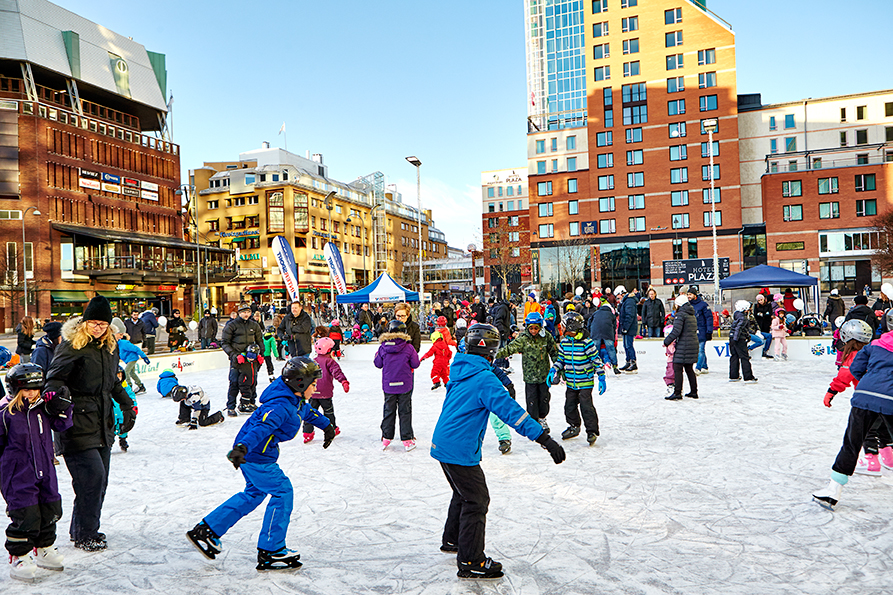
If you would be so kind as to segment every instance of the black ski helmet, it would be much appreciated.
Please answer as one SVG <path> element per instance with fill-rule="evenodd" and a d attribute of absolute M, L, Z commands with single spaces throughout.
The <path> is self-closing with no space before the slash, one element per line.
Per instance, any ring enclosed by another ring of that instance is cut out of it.
<path fill-rule="evenodd" d="M 31 363 L 25 363 L 14 365 L 7 374 L 6 379 L 9 394 L 13 397 L 21 390 L 35 389 L 39 390 L 43 388 L 44 382 L 44 374 L 41 366 Z"/>
<path fill-rule="evenodd" d="M 321 370 L 318 364 L 307 356 L 297 356 L 288 360 L 282 370 L 281 377 L 285 384 L 294 392 L 302 395 L 312 385 L 314 381 L 322 376 Z"/>
<path fill-rule="evenodd" d="M 257 355 L 260 354 L 261 350 L 260 346 L 256 343 L 252 343 L 248 345 L 246 349 L 246 353 L 251 354 Z"/>
<path fill-rule="evenodd" d="M 267 325 L 265 331 L 265 333 L 270 334 L 275 334 L 275 328 L 271 325 Z"/>
<path fill-rule="evenodd" d="M 584 321 L 583 317 L 580 313 L 573 311 L 567 311 L 564 316 L 563 321 L 566 336 L 567 335 L 575 335 L 581 332 L 584 327 Z"/>
<path fill-rule="evenodd" d="M 184 400 L 188 397 L 188 390 L 186 386 L 178 385 L 172 390 L 171 395 L 173 402 L 180 402 Z"/>
<path fill-rule="evenodd" d="M 405 323 L 397 319 L 391 320 L 388 325 L 388 333 L 406 333 L 407 329 Z"/>
<path fill-rule="evenodd" d="M 466 350 L 468 354 L 482 356 L 489 360 L 493 358 L 499 346 L 500 340 L 499 331 L 493 325 L 477 323 L 471 326 L 468 330 L 466 336 Z"/>

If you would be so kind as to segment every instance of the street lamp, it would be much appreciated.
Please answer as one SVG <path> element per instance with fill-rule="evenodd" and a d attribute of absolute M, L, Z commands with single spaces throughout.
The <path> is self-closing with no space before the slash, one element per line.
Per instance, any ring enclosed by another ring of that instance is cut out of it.
<path fill-rule="evenodd" d="M 710 199 L 711 209 L 711 221 L 713 244 L 714 291 L 714 309 L 719 307 L 719 298 L 720 294 L 719 281 L 720 272 L 718 262 L 715 199 L 714 162 L 713 135 L 718 128 L 718 120 L 714 118 L 703 120 L 702 126 L 708 134 L 709 160 Z"/>
<path fill-rule="evenodd" d="M 197 206 L 195 196 L 196 185 L 186 184 L 182 184 L 179 190 L 175 191 L 175 195 L 186 196 L 188 201 L 192 204 L 192 212 L 191 216 L 194 229 L 194 239 L 196 247 L 196 261 L 195 265 L 196 273 L 196 287 L 197 293 L 196 308 L 193 315 L 195 319 L 195 312 L 201 313 L 202 307 L 200 264 L 201 260 L 200 256 L 199 235 L 197 220 Z"/>
<path fill-rule="evenodd" d="M 324 204 L 328 211 L 328 227 L 327 231 L 328 235 L 327 242 L 332 241 L 333 234 L 332 223 L 333 198 L 336 194 L 336 191 L 330 191 L 324 199 Z M 330 268 L 330 304 L 333 311 L 335 307 L 333 274 Z"/>
<path fill-rule="evenodd" d="M 411 165 L 415 166 L 417 173 L 417 190 L 418 214 L 419 272 L 419 295 L 421 311 L 420 319 L 424 316 L 424 291 L 422 253 L 422 213 L 420 195 L 420 170 L 421 162 L 416 156 L 410 156 L 405 158 Z"/>
<path fill-rule="evenodd" d="M 25 218 L 29 210 L 33 210 L 33 214 L 40 217 L 41 213 L 36 206 L 29 206 L 22 213 L 22 226 L 23 248 L 22 254 L 23 266 L 24 298 L 24 315 L 28 317 L 28 299 L 27 276 L 27 272 L 25 259 L 26 255 Z"/>

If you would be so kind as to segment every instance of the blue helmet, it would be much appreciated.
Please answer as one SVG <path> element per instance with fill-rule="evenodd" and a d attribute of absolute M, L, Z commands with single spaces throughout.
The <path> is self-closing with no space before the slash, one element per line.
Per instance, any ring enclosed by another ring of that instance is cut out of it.
<path fill-rule="evenodd" d="M 0 346 L 0 367 L 4 366 L 10 362 L 12 355 L 10 351 L 5 347 Z"/>
<path fill-rule="evenodd" d="M 530 312 L 525 319 L 525 325 L 530 325 L 532 324 L 542 326 L 544 321 L 542 314 L 538 312 Z"/>

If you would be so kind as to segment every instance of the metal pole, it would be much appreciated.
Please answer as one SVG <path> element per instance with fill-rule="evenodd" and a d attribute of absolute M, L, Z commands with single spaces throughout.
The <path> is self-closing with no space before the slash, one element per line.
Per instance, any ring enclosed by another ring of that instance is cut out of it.
<path fill-rule="evenodd" d="M 193 205 L 193 221 L 195 233 L 196 255 L 196 269 L 197 291 L 197 308 L 196 312 L 201 316 L 203 307 L 202 301 L 201 288 L 200 261 L 201 263 L 199 240 L 199 230 L 197 220 L 196 186 L 190 184 L 189 189 L 191 194 L 191 198 Z M 192 318 L 195 319 L 195 314 Z"/>
<path fill-rule="evenodd" d="M 23 270 L 24 292 L 24 316 L 28 317 L 28 299 L 27 276 L 25 257 L 25 246 L 26 242 L 25 231 L 25 217 L 30 207 L 22 212 L 22 226 L 23 248 L 22 252 Z"/>
<path fill-rule="evenodd" d="M 719 282 L 720 274 L 718 262 L 718 254 L 716 224 L 714 166 L 713 133 L 715 124 L 707 128 L 708 135 L 709 157 L 709 167 L 711 216 L 713 247 L 714 288 L 714 311 L 718 310 L 720 303 L 720 291 Z"/>
<path fill-rule="evenodd" d="M 418 220 L 419 264 L 419 297 L 422 308 L 422 312 L 424 312 L 424 291 L 422 249 L 422 213 L 420 195 L 420 167 L 421 163 L 420 162 L 416 165 L 417 175 L 417 190 L 418 212 Z"/>
<path fill-rule="evenodd" d="M 333 197 L 336 193 L 332 191 L 327 194 L 325 201 L 325 205 L 328 211 L 328 227 L 327 231 L 328 235 L 327 241 L 331 243 L 333 235 L 332 222 Z M 332 272 L 330 269 L 330 306 L 333 312 L 335 308 L 334 291 L 334 284 Z"/>

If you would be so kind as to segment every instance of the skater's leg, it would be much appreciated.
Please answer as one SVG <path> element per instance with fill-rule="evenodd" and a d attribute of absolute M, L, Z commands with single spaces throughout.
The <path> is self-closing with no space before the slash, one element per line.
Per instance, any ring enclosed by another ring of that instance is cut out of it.
<path fill-rule="evenodd" d="M 393 440 L 395 432 L 395 428 L 397 412 L 397 399 L 399 395 L 396 394 L 384 393 L 383 419 L 381 425 L 382 437 L 387 440 Z"/>
<path fill-rule="evenodd" d="M 239 467 L 246 481 L 246 486 L 243 492 L 235 494 L 209 514 L 205 516 L 204 521 L 218 537 L 222 537 L 225 533 L 243 517 L 255 510 L 265 499 L 266 493 L 255 486 L 249 478 L 249 468 L 261 466 L 253 463 L 244 463 Z"/>
<path fill-rule="evenodd" d="M 50 502 L 41 502 L 38 506 L 40 514 L 40 524 L 39 531 L 34 541 L 34 547 L 41 548 L 52 546 L 55 542 L 56 538 L 56 522 L 63 514 L 61 498 Z"/>
<path fill-rule="evenodd" d="M 511 433 L 507 425 L 494 414 L 490 412 L 489 418 L 490 426 L 494 429 L 496 436 L 499 441 L 507 440 L 511 440 Z M 451 542 L 455 544 L 455 541 Z"/>
<path fill-rule="evenodd" d="M 628 365 L 636 361 L 636 355 L 634 345 L 635 333 L 623 334 L 623 339 L 626 362 Z"/>
<path fill-rule="evenodd" d="M 674 385 L 675 377 L 674 372 L 674 368 L 672 358 L 670 358 L 667 363 L 664 377 L 663 378 L 666 385 L 670 386 Z"/>
<path fill-rule="evenodd" d="M 544 382 L 536 385 L 538 391 L 539 413 L 544 420 L 547 417 L 550 410 L 550 400 L 551 396 L 549 390 L 549 384 Z"/>
<path fill-rule="evenodd" d="M 742 374 L 745 381 L 750 380 L 754 378 L 750 357 L 750 353 L 746 346 L 746 341 L 740 343 L 738 347 L 740 361 Z"/>
<path fill-rule="evenodd" d="M 841 448 L 831 470 L 850 477 L 854 472 L 863 443 L 869 430 L 880 414 L 864 409 L 852 407 L 850 413 L 847 427 Z"/>
<path fill-rule="evenodd" d="M 685 364 L 677 363 L 673 362 L 674 378 L 674 395 L 682 395 L 683 379 L 683 371 L 685 367 Z"/>
<path fill-rule="evenodd" d="M 566 391 L 566 398 L 564 410 L 566 421 L 569 426 L 580 427 L 581 425 L 581 419 L 579 410 L 580 400 L 580 391 L 575 389 L 567 388 Z"/>
<path fill-rule="evenodd" d="M 697 377 L 696 373 L 695 373 L 693 364 L 684 364 L 683 367 L 688 378 L 691 389 L 691 394 L 696 395 L 698 394 Z"/>
<path fill-rule="evenodd" d="M 333 399 L 328 398 L 326 399 L 318 399 L 319 403 L 319 407 L 321 411 L 329 420 L 332 426 L 336 428 L 336 422 L 333 404 Z"/>
<path fill-rule="evenodd" d="M 578 391 L 579 406 L 587 434 L 592 433 L 599 434 L 599 426 L 597 413 L 593 403 L 593 388 L 586 388 Z"/>
<path fill-rule="evenodd" d="M 618 361 L 616 349 L 614 344 L 610 341 L 603 342 L 607 356 L 607 360 L 611 365 L 616 367 L 618 365 Z"/>
<path fill-rule="evenodd" d="M 730 361 L 730 368 L 729 375 L 730 379 L 737 379 L 740 375 L 740 354 L 738 350 L 738 342 L 734 341 L 729 341 Z"/>
<path fill-rule="evenodd" d="M 244 472 L 246 477 L 258 490 L 272 495 L 266 507 L 261 533 L 258 538 L 258 549 L 275 552 L 285 547 L 285 540 L 293 505 L 293 490 L 291 482 L 277 464 L 246 464 L 247 468 Z"/>
<path fill-rule="evenodd" d="M 269 376 L 275 375 L 275 372 L 273 362 L 273 358 L 272 354 L 265 356 L 265 362 L 267 371 Z"/>
<path fill-rule="evenodd" d="M 412 426 L 412 390 L 411 391 L 398 395 L 397 403 L 397 407 L 400 426 L 400 436 L 403 441 L 414 439 L 414 434 Z"/>
<path fill-rule="evenodd" d="M 133 389 L 135 391 L 143 385 L 135 370 L 137 364 L 137 360 L 126 364 L 124 370 L 125 379 L 128 383 Z"/>
<path fill-rule="evenodd" d="M 186 423 L 190 420 L 192 412 L 192 407 L 186 404 L 184 400 L 179 403 L 179 410 L 178 421 L 181 422 Z"/>
<path fill-rule="evenodd" d="M 36 541 L 40 531 L 41 519 L 39 506 L 36 502 L 37 496 L 37 485 L 30 485 L 27 489 L 30 493 L 28 499 L 33 499 L 34 503 L 25 507 L 6 511 L 11 521 L 6 530 L 6 538 L 5 547 L 11 556 L 24 556 L 36 546 Z"/>
<path fill-rule="evenodd" d="M 229 373 L 229 385 L 227 395 L 227 403 L 226 408 L 229 410 L 235 410 L 237 396 L 239 392 L 239 373 L 235 368 L 231 367 Z"/>
<path fill-rule="evenodd" d="M 534 384 L 525 383 L 525 388 L 526 406 L 528 415 L 535 420 L 541 419 L 539 408 L 538 385 Z"/>
<path fill-rule="evenodd" d="M 315 430 L 315 426 L 306 421 L 304 421 L 302 430 L 304 434 L 313 434 Z M 320 409 L 320 399 L 310 398 L 308 403 L 311 407 L 319 411 Z"/>
<path fill-rule="evenodd" d="M 455 494 L 458 494 L 461 504 L 459 512 L 459 527 L 457 544 L 459 549 L 457 560 L 461 562 L 476 562 L 484 560 L 485 533 L 486 517 L 490 500 L 485 478 L 480 466 L 464 466 L 440 463 Z"/>
<path fill-rule="evenodd" d="M 111 447 L 90 449 L 79 452 L 66 453 L 64 459 L 72 479 L 72 485 L 75 496 L 72 508 L 70 536 L 76 541 L 82 541 L 93 538 L 99 531 L 101 511 L 107 486 Z"/>

